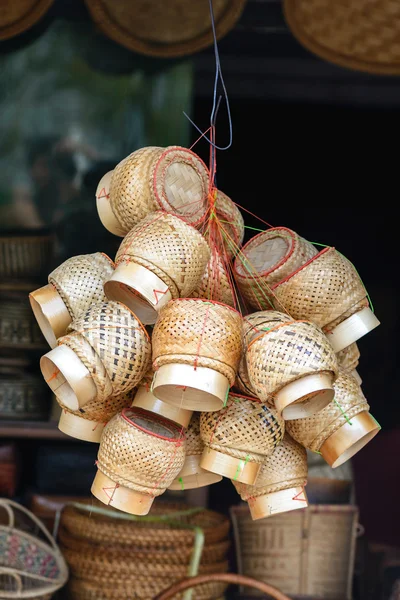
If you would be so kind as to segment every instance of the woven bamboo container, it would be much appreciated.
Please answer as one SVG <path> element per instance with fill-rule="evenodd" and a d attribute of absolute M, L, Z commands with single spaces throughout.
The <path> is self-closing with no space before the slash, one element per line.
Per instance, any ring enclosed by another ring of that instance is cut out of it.
<path fill-rule="evenodd" d="M 354 266 L 341 254 L 334 248 L 330 247 L 323 250 L 305 264 L 273 286 L 274 298 L 274 303 L 277 309 L 281 307 L 294 318 L 311 320 L 323 329 L 335 351 L 338 352 L 360 338 L 379 325 L 379 322 L 369 307 L 366 290 Z"/>
<path fill-rule="evenodd" d="M 4 349 L 19 350 L 41 349 L 46 347 L 42 334 L 33 316 L 25 293 L 8 291 L 0 295 L 0 347 Z"/>
<path fill-rule="evenodd" d="M 362 385 L 362 380 L 357 370 L 357 367 L 359 363 L 360 353 L 359 348 L 355 342 L 337 353 L 338 363 L 340 368 L 347 373 L 351 374 L 356 380 L 359 385 Z"/>
<path fill-rule="evenodd" d="M 351 505 L 331 505 L 320 504 L 312 505 L 305 509 L 277 515 L 273 518 L 253 521 L 247 506 L 232 506 L 231 513 L 235 537 L 237 565 L 239 573 L 265 581 L 277 587 L 292 598 L 304 598 L 318 600 L 351 600 L 353 596 L 352 592 L 355 554 L 358 525 L 358 507 Z"/>
<path fill-rule="evenodd" d="M 108 171 L 101 179 L 96 190 L 96 204 L 99 217 L 104 227 L 117 236 L 124 237 L 127 232 L 124 229 L 114 215 L 110 202 L 110 187 L 113 171 Z"/>
<path fill-rule="evenodd" d="M 51 347 L 55 348 L 57 344 L 57 339 L 66 334 L 68 327 L 73 320 L 88 309 L 92 303 L 106 301 L 103 288 L 105 281 L 110 278 L 114 270 L 114 263 L 105 254 L 99 252 L 92 254 L 75 256 L 67 260 L 48 275 L 48 285 L 40 288 L 29 295 L 31 306 L 34 314 L 44 336 Z"/>
<path fill-rule="evenodd" d="M 161 495 L 176 477 L 183 467 L 185 456 L 185 438 L 182 428 L 171 422 L 139 409 L 125 409 L 109 422 L 103 431 L 97 462 L 98 470 L 92 486 L 92 492 L 101 502 L 132 514 L 143 515 L 148 513 L 156 496 Z"/>
<path fill-rule="evenodd" d="M 178 476 L 168 488 L 172 490 L 185 490 L 203 487 L 218 482 L 222 480 L 222 476 L 205 470 L 201 468 L 200 463 L 204 448 L 204 444 L 200 435 L 200 413 L 194 413 L 186 433 L 186 454 L 184 466 Z"/>
<path fill-rule="evenodd" d="M 308 502 L 304 487 L 307 480 L 307 457 L 305 449 L 285 433 L 282 443 L 278 445 L 272 454 L 264 459 L 255 485 L 248 485 L 233 479 L 233 483 L 242 499 L 248 502 L 253 521 L 281 513 L 308 507 Z"/>
<path fill-rule="evenodd" d="M 48 267 L 53 254 L 54 242 L 53 236 L 48 234 L 28 234 L 25 230 L 24 234 L 3 233 L 0 237 L 0 277 L 9 280 L 24 279 L 28 281 L 33 281 L 40 280 L 44 275 L 48 273 Z"/>
<path fill-rule="evenodd" d="M 351 375 L 341 372 L 334 385 L 335 393 L 335 398 L 326 408 L 316 415 L 306 419 L 287 422 L 287 428 L 292 437 L 305 447 L 315 452 L 320 452 L 325 460 L 331 467 L 336 468 L 348 460 L 369 442 L 380 431 L 380 426 L 369 413 L 369 406 L 360 387 Z"/>
<path fill-rule="evenodd" d="M 144 323 L 155 323 L 159 311 L 171 298 L 186 297 L 199 285 L 210 257 L 208 244 L 199 232 L 176 216 L 159 211 L 149 215 L 133 228 L 124 239 L 116 255 L 116 268 L 112 276 L 105 284 L 104 289 L 107 297 L 111 300 L 119 300 L 134 311 Z"/>
<path fill-rule="evenodd" d="M 100 402 L 96 397 L 90 401 L 81 409 L 74 411 L 63 405 L 61 401 L 57 397 L 57 401 L 62 409 L 58 424 L 58 428 L 67 435 L 74 438 L 89 442 L 100 443 L 102 433 L 109 420 L 124 409 L 131 406 L 133 398 L 133 391 L 111 396 Z"/>
<path fill-rule="evenodd" d="M 221 235 L 221 253 L 224 258 L 231 259 L 237 252 L 243 242 L 245 231 L 244 221 L 242 214 L 234 202 L 225 194 L 217 189 L 215 204 L 215 210 Z"/>
<path fill-rule="evenodd" d="M 264 332 L 275 326 L 290 320 L 289 316 L 279 312 L 270 310 L 271 311 L 260 311 L 247 315 L 243 319 L 243 325 L 244 347 L 247 348 L 251 341 Z M 244 393 L 251 396 L 256 396 L 256 392 L 251 383 L 249 378 L 246 357 L 246 353 L 243 353 L 239 365 L 236 382 L 236 386 Z M 273 398 L 263 399 L 264 402 L 273 405 Z"/>
<path fill-rule="evenodd" d="M 206 267 L 202 278 L 199 284 L 188 297 L 211 299 L 233 307 L 235 307 L 235 294 L 233 285 L 230 281 L 230 275 L 226 264 L 217 250 L 213 250 L 209 261 Z"/>
<path fill-rule="evenodd" d="M 188 149 L 177 146 L 171 146 L 166 148 L 154 147 L 145 147 L 134 152 L 119 163 L 113 171 L 109 182 L 106 176 L 105 189 L 109 186 L 108 201 L 97 205 L 101 221 L 109 231 L 118 235 L 125 235 L 150 213 L 161 209 L 176 215 L 193 225 L 200 224 L 205 218 L 207 207 L 208 181 L 208 170 L 199 157 Z"/>
<path fill-rule="evenodd" d="M 276 312 L 271 311 L 272 323 L 261 326 L 265 331 L 254 337 L 247 348 L 246 357 L 249 378 L 257 396 L 264 401 L 270 401 L 272 395 L 275 406 L 284 419 L 295 419 L 304 418 L 321 410 L 334 398 L 333 382 L 336 378 L 338 369 L 337 358 L 326 337 L 318 326 L 308 321 L 295 321 L 291 318 L 279 317 Z"/>
<path fill-rule="evenodd" d="M 189 410 L 181 409 L 156 398 L 151 391 L 151 384 L 140 385 L 133 399 L 132 406 L 134 408 L 140 408 L 163 417 L 186 428 L 189 424 L 193 413 Z"/>
<path fill-rule="evenodd" d="M 265 456 L 271 455 L 283 438 L 284 430 L 284 421 L 274 409 L 268 407 L 257 399 L 230 393 L 228 399 L 226 407 L 219 412 L 201 413 L 201 436 L 205 447 L 200 465 L 204 469 L 214 472 L 237 481 L 254 484 Z"/>
<path fill-rule="evenodd" d="M 161 312 L 153 331 L 153 366 L 156 372 L 153 383 L 153 392 L 155 396 L 173 405 L 190 410 L 207 411 L 219 410 L 225 401 L 230 386 L 234 384 L 238 365 L 242 351 L 242 319 L 240 314 L 230 307 L 213 301 L 206 301 L 202 299 L 178 299 L 170 302 Z"/>
<path fill-rule="evenodd" d="M 272 305 L 271 285 L 280 281 L 292 273 L 311 258 L 316 255 L 317 251 L 313 245 L 293 231 L 284 227 L 272 228 L 253 237 L 243 248 L 241 252 L 236 258 L 234 265 L 234 275 L 240 292 L 250 307 L 257 309 L 269 309 Z M 290 312 L 284 308 L 284 312 Z"/>
<path fill-rule="evenodd" d="M 150 338 L 142 324 L 130 310 L 118 302 L 103 302 L 92 306 L 69 326 L 67 335 L 58 340 L 58 346 L 42 357 L 40 363 L 43 376 L 61 404 L 72 411 L 79 410 L 92 400 L 103 401 L 112 395 L 117 395 L 133 389 L 141 380 L 149 367 L 151 348 Z"/>

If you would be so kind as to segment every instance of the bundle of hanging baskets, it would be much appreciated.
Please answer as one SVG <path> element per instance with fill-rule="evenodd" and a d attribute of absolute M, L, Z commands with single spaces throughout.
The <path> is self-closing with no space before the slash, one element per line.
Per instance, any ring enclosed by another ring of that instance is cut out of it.
<path fill-rule="evenodd" d="M 101 179 L 95 196 L 101 221 L 111 232 L 124 238 L 113 261 L 101 253 L 73 257 L 50 274 L 48 285 L 30 295 L 36 318 L 52 349 L 40 359 L 42 372 L 63 410 L 59 426 L 68 435 L 100 444 L 92 493 L 104 504 L 138 516 L 157 511 L 157 498 L 170 489 L 180 491 L 217 483 L 223 477 L 230 478 L 256 519 L 308 505 L 304 486 L 307 479 L 305 448 L 319 452 L 334 469 L 356 452 L 380 430 L 362 393 L 356 370 L 361 355 L 355 342 L 378 325 L 363 283 L 353 264 L 332 246 L 321 249 L 287 227 L 268 228 L 243 245 L 245 226 L 241 212 L 230 198 L 215 187 L 213 177 L 194 152 L 175 146 L 167 148 L 150 147 L 136 150 Z M 79 589 L 82 568 L 72 542 L 66 542 L 68 555 L 77 580 L 73 584 L 76 597 L 92 597 L 100 558 L 87 558 L 86 570 L 92 574 L 86 593 Z M 108 581 L 111 597 L 119 582 Z M 76 522 L 86 522 L 81 514 L 72 513 Z M 110 559 L 110 573 L 119 566 Z"/>

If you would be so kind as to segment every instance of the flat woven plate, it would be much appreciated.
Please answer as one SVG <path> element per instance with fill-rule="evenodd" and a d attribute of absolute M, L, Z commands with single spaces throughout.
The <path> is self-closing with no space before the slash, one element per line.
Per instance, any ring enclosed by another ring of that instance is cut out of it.
<path fill-rule="evenodd" d="M 29 29 L 43 17 L 53 3 L 53 0 L 2 0 L 0 3 L 0 40 L 9 39 Z"/>
<path fill-rule="evenodd" d="M 287 23 L 293 34 L 302 45 L 320 57 L 341 66 L 381 75 L 400 75 L 400 2 L 396 0 L 284 0 L 284 10 Z"/>
<path fill-rule="evenodd" d="M 152 56 L 167 57 L 175 57 L 182 56 L 196 52 L 205 48 L 213 43 L 208 0 L 137 0 L 128 2 L 124 0 L 85 0 L 93 19 L 104 34 L 120 44 L 133 51 Z M 217 36 L 221 38 L 229 32 L 238 20 L 247 0 L 214 0 L 213 5 Z"/>

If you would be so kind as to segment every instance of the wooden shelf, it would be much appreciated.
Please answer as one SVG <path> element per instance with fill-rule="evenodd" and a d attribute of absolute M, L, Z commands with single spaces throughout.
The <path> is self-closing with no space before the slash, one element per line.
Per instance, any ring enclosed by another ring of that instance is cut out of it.
<path fill-rule="evenodd" d="M 79 441 L 66 435 L 59 430 L 56 422 L 24 421 L 0 420 L 0 438 L 41 439 L 60 439 L 66 441 Z"/>

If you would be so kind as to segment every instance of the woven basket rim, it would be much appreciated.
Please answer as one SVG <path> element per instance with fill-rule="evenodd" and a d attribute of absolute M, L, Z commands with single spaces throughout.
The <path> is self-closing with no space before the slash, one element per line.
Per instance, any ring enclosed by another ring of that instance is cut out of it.
<path fill-rule="evenodd" d="M 146 410 L 134 407 L 127 407 L 121 410 L 121 417 L 131 425 L 149 435 L 175 444 L 186 440 L 186 436 L 183 427 L 179 427 L 179 425 L 156 413 L 150 413 Z M 174 430 L 180 435 L 175 438 L 169 438 L 152 432 L 136 423 L 126 415 L 126 411 L 131 411 L 141 417 L 146 418 L 150 421 L 155 421 L 165 426 L 167 429 Z"/>
<path fill-rule="evenodd" d="M 326 253 L 331 250 L 335 250 L 335 247 L 330 246 L 326 246 L 328 247 L 323 248 L 320 252 L 311 258 L 297 269 L 280 281 L 276 283 L 271 286 L 271 290 L 275 289 L 280 285 L 288 281 L 289 280 L 306 267 L 311 263 L 317 259 L 322 255 Z"/>
<path fill-rule="evenodd" d="M 106 35 L 121 45 L 133 51 L 146 55 L 157 57 L 178 57 L 188 55 L 201 50 L 213 44 L 213 38 L 211 26 L 209 31 L 201 34 L 189 41 L 177 42 L 171 44 L 151 42 L 140 39 L 129 34 L 114 23 L 108 13 L 106 5 L 103 0 L 85 0 L 88 9 L 95 22 Z M 231 30 L 239 18 L 243 10 L 247 0 L 229 0 L 226 10 L 223 15 L 216 23 L 216 27 L 217 39 L 221 38 Z"/>
<path fill-rule="evenodd" d="M 106 258 L 115 269 L 116 265 L 114 261 L 105 253 L 103 252 L 99 252 L 99 254 L 100 254 Z"/>
<path fill-rule="evenodd" d="M 253 237 L 241 248 L 240 252 L 236 258 L 233 266 L 235 274 L 237 274 L 240 279 L 259 279 L 267 276 L 284 264 L 293 253 L 295 248 L 296 238 L 295 232 L 289 228 L 282 226 L 272 227 L 259 233 Z M 245 254 L 245 249 L 266 233 L 272 231 L 277 231 L 282 230 L 289 232 L 292 243 L 292 246 L 287 253 L 283 256 L 279 262 L 275 264 L 272 268 L 262 272 L 242 274 L 238 272 L 237 267 L 240 261 L 240 254 Z"/>
<path fill-rule="evenodd" d="M 180 146 L 168 146 L 160 156 L 157 161 L 154 169 L 153 180 L 153 191 L 155 195 L 157 202 L 160 206 L 160 210 L 168 214 L 172 214 L 180 219 L 187 224 L 193 227 L 197 226 L 206 220 L 208 209 L 205 205 L 204 215 L 194 222 L 190 222 L 181 215 L 178 215 L 173 212 L 169 212 L 162 208 L 161 200 L 159 196 L 157 187 L 156 183 L 158 172 L 159 166 L 161 162 L 170 152 L 179 151 L 188 153 L 201 163 L 205 170 L 208 175 L 209 171 L 206 165 L 200 157 L 194 152 L 190 149 Z M 204 200 L 208 197 L 208 190 L 205 197 Z"/>
<path fill-rule="evenodd" d="M 241 313 L 236 309 L 224 303 L 211 299 L 212 300 L 205 298 L 177 298 L 169 300 L 169 303 L 181 301 L 202 302 L 209 304 L 214 304 L 219 305 L 225 307 L 238 314 L 242 317 Z"/>
<path fill-rule="evenodd" d="M 149 342 L 151 343 L 151 337 L 146 329 L 144 325 L 134 312 L 128 307 L 120 301 L 113 300 L 112 302 L 118 304 L 131 313 L 137 321 L 145 334 Z"/>
<path fill-rule="evenodd" d="M 6 40 L 25 32 L 38 22 L 47 12 L 55 0 L 35 0 L 34 4 L 30 6 L 29 11 L 11 24 L 4 26 L 0 24 L 0 40 Z"/>

